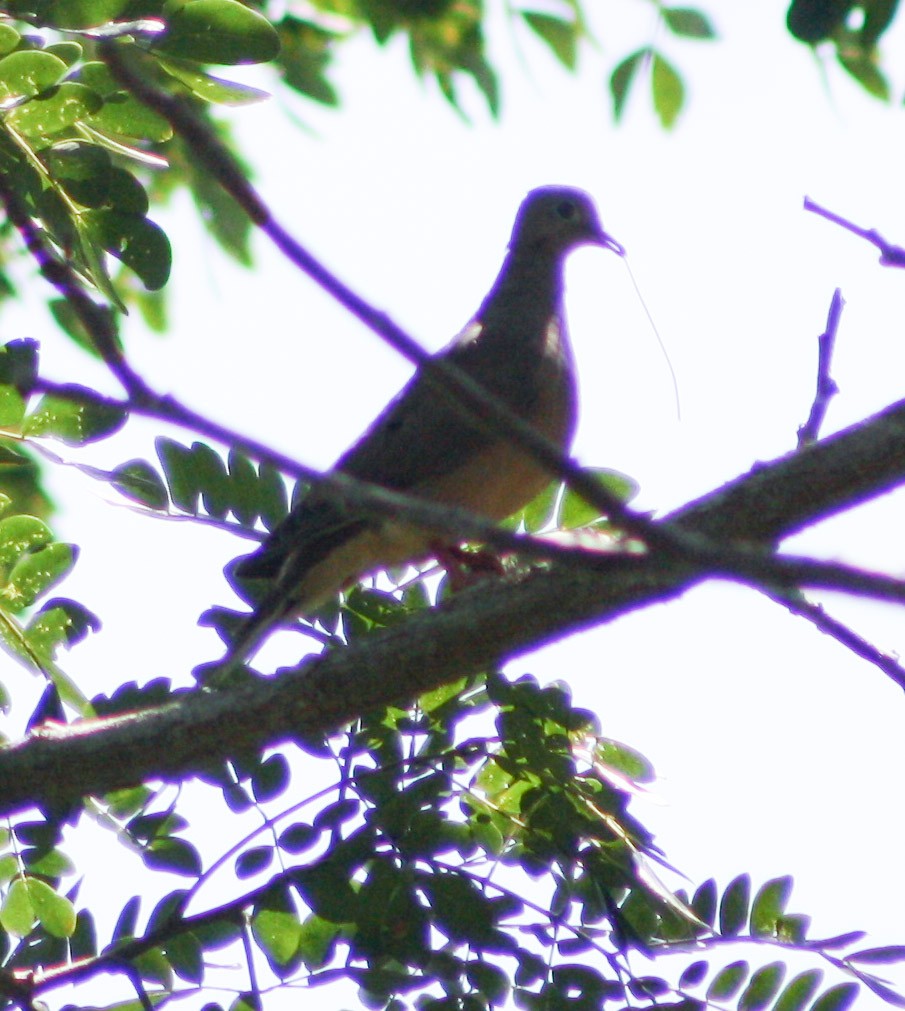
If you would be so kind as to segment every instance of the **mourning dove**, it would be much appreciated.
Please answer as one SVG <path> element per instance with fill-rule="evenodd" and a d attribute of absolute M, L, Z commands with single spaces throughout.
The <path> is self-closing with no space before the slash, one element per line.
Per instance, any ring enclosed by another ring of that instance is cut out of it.
<path fill-rule="evenodd" d="M 519 208 L 506 257 L 494 285 L 471 321 L 439 355 L 562 449 L 569 449 L 576 425 L 577 397 L 575 367 L 562 313 L 563 265 L 567 252 L 586 243 L 622 252 L 622 247 L 604 232 L 590 196 L 579 189 L 549 186 L 532 190 Z M 419 370 L 351 448 L 335 463 L 335 469 L 355 478 L 436 503 L 468 509 L 492 521 L 503 520 L 530 502 L 553 479 L 551 473 L 492 426 L 474 419 L 442 384 Z M 443 535 L 376 516 L 349 512 L 314 487 L 254 552 L 238 562 L 234 571 L 242 579 L 274 580 L 262 603 L 239 629 L 230 655 L 247 656 L 273 625 L 290 615 L 308 613 L 344 587 L 367 573 L 434 555 Z"/>

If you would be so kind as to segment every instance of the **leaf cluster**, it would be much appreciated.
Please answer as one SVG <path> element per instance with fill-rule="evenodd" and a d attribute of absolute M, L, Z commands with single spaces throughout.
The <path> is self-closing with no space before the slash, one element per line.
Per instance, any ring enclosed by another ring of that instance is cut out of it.
<path fill-rule="evenodd" d="M 800 41 L 815 46 L 826 43 L 831 46 L 839 65 L 856 80 L 867 93 L 883 101 L 890 101 L 892 88 L 880 62 L 879 42 L 892 23 L 898 8 L 898 0 L 793 0 L 787 12 L 787 26 L 790 33 Z"/>
<path fill-rule="evenodd" d="M 201 774 L 233 815 L 259 823 L 210 863 L 193 840 L 192 813 L 163 790 L 140 786 L 94 801 L 94 819 L 132 852 L 148 872 L 177 874 L 188 884 L 163 896 L 145 919 L 137 895 L 124 900 L 109 938 L 101 942 L 91 910 L 78 907 L 78 883 L 65 887 L 76 871 L 64 850 L 61 817 L 22 819 L 0 836 L 0 949 L 9 979 L 39 980 L 32 997 L 100 971 L 121 974 L 147 1007 L 202 993 L 215 980 L 236 992 L 231 1009 L 259 1005 L 270 986 L 325 984 L 341 978 L 355 982 L 365 1007 L 481 1010 L 513 1002 L 519 1008 L 630 1008 L 651 1000 L 665 1007 L 839 1011 L 852 1005 L 861 981 L 894 1003 L 902 1001 L 867 969 L 902 960 L 902 948 L 851 950 L 863 935 L 808 939 L 808 917 L 787 913 L 791 878 L 766 881 L 752 898 L 750 878 L 740 875 L 721 892 L 710 879 L 691 898 L 662 884 L 651 869 L 663 856 L 629 810 L 631 799 L 654 775 L 644 756 L 600 735 L 594 715 L 573 705 L 567 687 L 492 675 L 449 685 L 421 697 L 412 707 L 375 711 L 335 738 L 299 741 L 306 758 L 334 763 L 336 780 L 320 792 L 299 795 L 305 779 L 295 751 L 240 755 Z M 821 989 L 822 971 L 816 967 L 789 978 L 783 959 L 757 967 L 723 956 L 723 948 L 746 940 L 808 955 L 850 976 Z M 263 954 L 271 976 L 248 986 L 216 974 L 214 953 L 242 942 L 247 960 Z M 126 685 L 110 697 L 91 700 L 97 713 L 126 712 L 173 697 L 165 680 L 141 687 Z M 369 606 L 370 590 L 349 599 L 359 618 L 346 624 L 352 637 L 367 635 L 383 610 Z M 637 973 L 632 954 L 681 958 L 685 967 L 674 977 Z M 199 896 L 215 878 L 234 896 L 218 906 L 203 906 Z M 64 816 L 77 827 L 77 811 Z"/>

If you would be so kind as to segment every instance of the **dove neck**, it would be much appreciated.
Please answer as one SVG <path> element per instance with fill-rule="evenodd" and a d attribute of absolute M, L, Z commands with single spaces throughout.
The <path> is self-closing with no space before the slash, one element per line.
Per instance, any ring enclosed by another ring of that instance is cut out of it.
<path fill-rule="evenodd" d="M 494 286 L 480 308 L 478 317 L 483 325 L 494 332 L 511 333 L 522 343 L 526 333 L 537 333 L 539 341 L 544 339 L 546 326 L 553 318 L 562 318 L 563 268 L 563 256 L 534 248 L 528 253 L 510 252 L 505 259 Z"/>

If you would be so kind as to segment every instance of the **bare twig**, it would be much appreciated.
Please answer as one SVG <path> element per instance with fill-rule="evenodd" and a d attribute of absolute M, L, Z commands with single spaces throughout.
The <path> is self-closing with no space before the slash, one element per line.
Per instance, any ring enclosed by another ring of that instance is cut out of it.
<path fill-rule="evenodd" d="M 818 338 L 818 365 L 816 389 L 815 395 L 808 418 L 798 431 L 798 449 L 817 439 L 831 399 L 838 391 L 838 387 L 830 374 L 830 370 L 841 313 L 845 303 L 840 291 L 837 287 L 834 293 L 828 313 L 825 331 Z"/>
<path fill-rule="evenodd" d="M 729 545 L 721 563 L 715 553 L 710 568 L 700 571 L 701 576 L 715 575 L 733 578 L 761 589 L 780 586 L 789 589 L 804 587 L 818 588 L 847 593 L 851 595 L 905 604 L 905 581 L 836 562 L 827 562 L 801 556 L 773 555 L 765 551 Z"/>
<path fill-rule="evenodd" d="M 854 224 L 841 216 L 819 205 L 808 197 L 805 197 L 804 204 L 805 210 L 811 211 L 848 230 L 871 243 L 880 250 L 880 264 L 887 266 L 905 268 L 905 248 L 891 244 L 886 240 L 874 229 L 866 229 Z"/>
<path fill-rule="evenodd" d="M 884 673 L 900 688 L 905 690 L 905 668 L 895 659 L 882 651 L 839 621 L 828 614 L 823 607 L 799 596 L 776 595 L 771 597 L 792 612 L 808 620 L 818 629 L 836 640 L 859 657 L 871 663 Z"/>

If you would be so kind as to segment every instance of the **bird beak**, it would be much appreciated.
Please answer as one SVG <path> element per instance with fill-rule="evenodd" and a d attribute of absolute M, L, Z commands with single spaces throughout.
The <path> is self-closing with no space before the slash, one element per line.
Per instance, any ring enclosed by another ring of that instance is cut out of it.
<path fill-rule="evenodd" d="M 611 236 L 601 229 L 597 237 L 599 244 L 603 247 L 611 250 L 621 257 L 624 257 L 626 253 L 625 248 Z"/>

